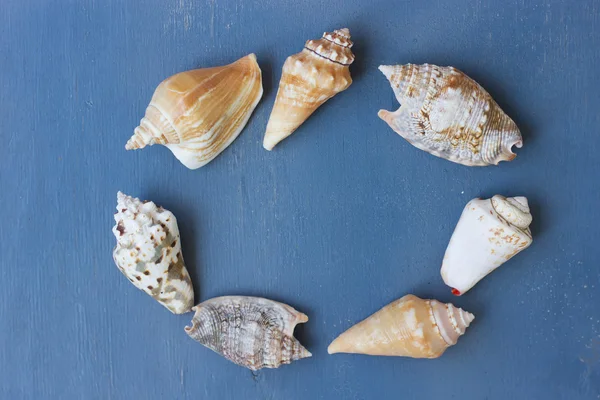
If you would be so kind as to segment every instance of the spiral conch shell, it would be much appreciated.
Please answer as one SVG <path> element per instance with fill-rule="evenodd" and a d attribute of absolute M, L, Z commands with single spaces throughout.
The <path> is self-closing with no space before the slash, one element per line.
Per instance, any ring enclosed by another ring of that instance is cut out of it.
<path fill-rule="evenodd" d="M 288 364 L 293 361 L 312 356 L 304 347 L 293 336 L 294 327 L 299 323 L 304 323 L 308 321 L 308 317 L 304 314 L 285 304 L 262 298 L 238 296 L 223 296 L 206 301 L 194 307 L 195 313 L 191 326 L 184 329 L 190 337 L 236 364 L 254 371 L 264 368 L 277 368 L 282 364 Z"/>
<path fill-rule="evenodd" d="M 522 137 L 516 125 L 501 109 L 488 93 L 476 82 L 460 71 L 452 67 L 441 67 L 427 64 L 421 65 L 406 64 L 408 65 L 380 66 L 380 70 L 388 79 L 401 106 L 395 113 L 380 109 L 378 114 L 393 130 L 417 148 L 453 162 L 469 166 L 485 166 L 513 160 L 516 156 L 510 149 L 514 146 L 522 148 Z"/>
<path fill-rule="evenodd" d="M 287 58 L 285 62 L 274 107 L 269 119 L 263 143 L 265 149 L 272 150 L 275 145 L 290 135 L 319 107 L 330 98 L 349 87 L 352 82 L 349 69 L 349 65 L 354 61 L 354 56 L 351 50 L 353 43 L 350 39 L 350 33 L 347 27 L 333 32 L 325 32 L 320 40 L 308 40 L 301 52 Z"/>
<path fill-rule="evenodd" d="M 254 54 L 250 54 L 233 63 L 225 66 L 192 70 L 176 74 L 165 80 L 158 86 L 146 111 L 145 116 L 126 145 L 126 150 L 139 149 L 148 145 L 161 144 L 167 147 L 188 169 L 197 169 L 211 161 L 234 141 L 246 124 L 263 93 L 261 72 Z"/>
<path fill-rule="evenodd" d="M 445 283 L 452 288 L 455 295 L 464 294 L 483 278 L 515 255 L 530 246 L 532 242 L 532 236 L 529 226 L 532 221 L 527 199 L 523 197 L 507 198 L 498 194 L 489 199 L 473 199 L 465 207 L 448 245 L 441 268 L 441 274 Z"/>
<path fill-rule="evenodd" d="M 444 304 L 434 300 L 424 300 L 412 295 L 407 295 L 384 307 L 366 319 L 350 328 L 331 343 L 328 349 L 328 354 L 339 353 L 352 353 L 387 356 L 402 356 L 416 358 L 436 358 L 442 355 L 447 348 L 457 343 L 459 337 L 464 334 L 466 329 L 474 319 L 474 315 L 450 304 Z"/>
<path fill-rule="evenodd" d="M 113 258 L 120 271 L 138 288 L 151 296 L 173 313 L 180 314 L 190 311 L 194 303 L 194 295 L 191 279 L 185 266 L 181 250 L 180 236 L 175 216 L 169 211 L 157 206 L 151 201 L 143 202 L 137 199 L 118 192 L 117 199 L 117 211 L 114 217 L 116 224 L 112 230 L 117 240 L 117 244 L 113 252 Z"/>

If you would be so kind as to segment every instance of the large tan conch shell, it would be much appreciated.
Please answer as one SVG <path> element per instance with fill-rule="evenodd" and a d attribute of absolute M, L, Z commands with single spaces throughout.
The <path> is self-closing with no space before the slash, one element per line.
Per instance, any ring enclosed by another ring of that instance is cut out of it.
<path fill-rule="evenodd" d="M 181 242 L 176 218 L 171 212 L 150 201 L 142 201 L 118 192 L 117 197 L 117 211 L 114 217 L 116 223 L 112 230 L 114 235 L 117 240 L 117 244 L 113 252 L 113 258 L 120 271 L 139 289 L 148 294 L 173 313 L 180 314 L 190 311 L 194 303 L 194 294 L 191 280 L 185 265 L 181 249 Z"/>
<path fill-rule="evenodd" d="M 510 149 L 514 146 L 522 148 L 522 137 L 516 125 L 501 109 L 488 93 L 476 82 L 460 71 L 452 67 L 441 67 L 427 64 L 421 65 L 406 64 L 408 65 L 380 66 L 381 71 L 388 79 L 401 106 L 395 113 L 380 109 L 378 114 L 393 130 L 413 145 L 436 156 L 467 166 L 485 166 L 513 160 L 516 156 Z"/>
<path fill-rule="evenodd" d="M 450 304 L 444 304 L 434 300 L 424 300 L 412 295 L 407 295 L 389 304 L 374 314 L 349 329 L 332 342 L 328 349 L 328 353 L 353 353 L 388 356 L 403 356 L 417 358 L 436 358 L 442 355 L 447 348 L 457 343 L 458 339 L 474 319 L 474 315 Z"/>
<path fill-rule="evenodd" d="M 332 32 L 325 32 L 320 40 L 308 40 L 300 53 L 288 57 L 284 65 L 275 104 L 269 119 L 263 143 L 265 149 L 272 150 L 275 145 L 290 135 L 320 106 L 326 101 L 338 93 L 348 88 L 352 82 L 349 69 L 349 65 L 354 61 L 354 56 L 351 50 L 353 43 L 350 39 L 350 31 L 346 28 Z"/>
<path fill-rule="evenodd" d="M 126 145 L 126 150 L 139 149 L 148 145 L 161 144 L 166 146 L 187 168 L 194 169 L 201 167 L 211 161 L 234 141 L 246 124 L 263 93 L 261 73 L 254 54 L 250 54 L 227 66 L 192 70 L 176 74 L 162 82 L 156 89 L 143 119 Z"/>
<path fill-rule="evenodd" d="M 489 199 L 472 199 L 465 207 L 448 245 L 441 268 L 441 274 L 445 283 L 452 287 L 453 294 L 462 295 L 472 288 L 480 280 L 517 254 L 530 246 L 533 240 L 529 226 L 532 220 L 527 198 L 523 197 L 505 197 L 498 194 Z"/>
<path fill-rule="evenodd" d="M 212 299 L 193 307 L 195 314 L 192 320 L 192 326 L 184 328 L 189 336 L 200 343 L 238 365 L 248 368 L 254 371 L 264 368 L 276 368 L 283 364 L 288 364 L 293 361 L 311 356 L 311 353 L 304 348 L 293 335 L 294 328 L 299 323 L 304 323 L 308 321 L 308 317 L 304 314 L 285 304 L 262 298 L 238 296 L 226 296 Z"/>

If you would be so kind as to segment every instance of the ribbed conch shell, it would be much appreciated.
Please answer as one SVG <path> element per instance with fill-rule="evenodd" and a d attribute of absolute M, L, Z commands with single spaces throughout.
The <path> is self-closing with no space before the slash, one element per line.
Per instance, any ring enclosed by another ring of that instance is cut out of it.
<path fill-rule="evenodd" d="M 206 301 L 194 307 L 195 313 L 191 326 L 184 329 L 190 337 L 236 364 L 254 371 L 264 368 L 275 368 L 312 355 L 304 348 L 293 335 L 294 328 L 299 323 L 304 323 L 308 321 L 308 317 L 304 314 L 285 304 L 262 298 L 239 296 L 223 296 Z"/>
<path fill-rule="evenodd" d="M 137 199 L 118 192 L 117 197 L 117 211 L 114 217 L 116 224 L 112 230 L 117 240 L 117 244 L 113 252 L 113 258 L 120 271 L 139 289 L 147 293 L 173 313 L 180 314 L 190 311 L 194 303 L 194 294 L 191 280 L 185 265 L 181 250 L 180 236 L 175 216 L 170 212 L 150 201 L 143 202 Z"/>
<path fill-rule="evenodd" d="M 465 207 L 448 245 L 441 268 L 441 274 L 444 282 L 452 288 L 455 295 L 463 294 L 473 287 L 481 279 L 518 253 L 531 245 L 532 237 L 529 227 L 532 221 L 527 199 L 523 197 L 506 198 L 496 194 L 492 199 L 473 199 Z"/>
<path fill-rule="evenodd" d="M 522 148 L 522 137 L 515 123 L 506 115 L 492 98 L 479 84 L 454 67 L 441 67 L 429 64 L 419 65 L 408 64 L 392 66 L 379 66 L 380 70 L 388 79 L 401 106 L 396 112 L 380 110 L 378 114 L 393 130 L 413 145 L 436 156 L 467 166 L 485 166 L 513 160 L 516 156 L 510 149 L 514 146 Z"/>
<path fill-rule="evenodd" d="M 261 73 L 254 54 L 250 54 L 227 66 L 192 70 L 176 74 L 162 82 L 156 89 L 143 119 L 126 145 L 126 150 L 139 149 L 147 145 L 164 144 L 189 169 L 199 168 L 211 161 L 234 141 L 246 124 L 263 93 Z"/>
<path fill-rule="evenodd" d="M 325 32 L 320 40 L 308 40 L 300 53 L 288 57 L 284 65 L 275 104 L 269 119 L 263 143 L 265 149 L 272 150 L 275 145 L 290 135 L 320 106 L 326 101 L 338 93 L 348 88 L 352 82 L 349 69 L 349 65 L 354 61 L 354 56 L 351 50 L 353 43 L 350 39 L 350 33 L 347 27 L 333 32 Z"/>
<path fill-rule="evenodd" d="M 415 358 L 436 358 L 442 355 L 447 348 L 457 343 L 458 338 L 465 333 L 466 329 L 474 319 L 474 315 L 450 304 L 441 303 L 435 300 L 424 300 L 412 295 L 407 295 L 389 304 L 366 319 L 352 327 L 335 339 L 328 348 L 329 354 L 338 353 L 352 353 L 387 356 L 403 356 Z"/>

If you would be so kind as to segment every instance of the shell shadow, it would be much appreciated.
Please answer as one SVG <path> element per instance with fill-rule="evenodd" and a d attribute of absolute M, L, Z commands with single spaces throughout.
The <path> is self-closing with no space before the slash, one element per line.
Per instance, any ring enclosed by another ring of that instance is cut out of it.
<path fill-rule="evenodd" d="M 531 234 L 534 238 L 543 237 L 544 227 L 545 222 L 548 218 L 547 214 L 541 203 L 540 199 L 534 194 L 532 195 L 528 194 L 527 197 L 530 210 L 532 217 L 532 221 L 530 225 Z"/>
<path fill-rule="evenodd" d="M 275 79 L 273 73 L 273 69 L 274 61 L 273 57 L 269 56 L 270 52 L 265 49 L 264 52 L 262 49 L 255 53 L 261 55 L 259 56 L 257 55 L 259 65 L 262 72 L 263 95 L 261 100 L 261 104 L 264 99 L 269 97 L 275 85 Z"/>

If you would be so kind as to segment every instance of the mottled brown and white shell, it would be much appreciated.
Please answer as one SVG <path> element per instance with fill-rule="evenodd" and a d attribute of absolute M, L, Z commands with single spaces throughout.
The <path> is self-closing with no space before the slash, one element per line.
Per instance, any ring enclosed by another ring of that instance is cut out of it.
<path fill-rule="evenodd" d="M 496 165 L 501 161 L 512 161 L 516 156 L 512 151 L 513 146 L 522 147 L 522 137 L 515 123 L 507 116 L 493 99 L 479 84 L 454 67 L 441 67 L 429 64 L 419 65 L 408 64 L 392 66 L 379 66 L 380 70 L 388 79 L 401 106 L 396 112 L 380 110 L 378 114 L 392 129 L 413 145 L 436 156 L 467 166 L 479 166 Z"/>
<path fill-rule="evenodd" d="M 147 145 L 161 144 L 167 147 L 187 168 L 194 169 L 201 167 L 211 161 L 232 143 L 243 129 L 263 94 L 261 71 L 254 54 L 250 54 L 226 66 L 198 69 L 179 73 L 163 81 L 156 89 L 143 119 L 126 145 L 127 150 L 143 148 Z"/>
<path fill-rule="evenodd" d="M 116 224 L 112 230 L 117 240 L 117 244 L 113 252 L 113 258 L 120 271 L 139 289 L 148 294 L 172 312 L 178 314 L 190 311 L 194 303 L 194 295 L 191 279 L 185 266 L 181 249 L 180 236 L 175 216 L 169 211 L 157 206 L 151 201 L 143 202 L 137 199 L 118 192 L 117 199 L 117 211 L 114 217 Z"/>
<path fill-rule="evenodd" d="M 265 149 L 272 150 L 275 145 L 293 133 L 316 109 L 333 96 L 349 87 L 352 82 L 349 69 L 349 65 L 354 61 L 354 55 L 351 50 L 353 43 L 350 39 L 350 33 L 347 27 L 333 32 L 325 32 L 320 40 L 308 40 L 301 52 L 288 57 L 284 65 L 275 104 L 269 119 L 263 143 Z"/>
<path fill-rule="evenodd" d="M 529 227 L 533 220 L 526 197 L 505 197 L 501 195 L 496 195 L 489 199 L 476 198 L 468 202 L 463 211 L 448 245 L 442 262 L 441 273 L 444 282 L 452 288 L 452 293 L 456 295 L 462 295 L 472 288 L 479 281 L 517 254 L 530 246 L 534 240 Z"/>
<path fill-rule="evenodd" d="M 293 335 L 294 328 L 299 323 L 308 322 L 308 317 L 304 314 L 285 304 L 262 298 L 239 296 L 223 296 L 206 301 L 194 307 L 195 313 L 191 326 L 184 329 L 190 337 L 236 364 L 250 369 L 254 371 L 264 368 L 276 368 L 283 364 L 288 364 L 293 361 L 311 356 L 311 353 L 304 348 Z"/>
<path fill-rule="evenodd" d="M 412 295 L 406 295 L 400 299 L 396 300 L 361 322 L 353 326 L 334 340 L 328 348 L 329 354 L 338 353 L 352 353 L 388 356 L 403 356 L 415 358 L 436 358 L 442 355 L 447 348 L 457 343 L 459 337 L 465 333 L 466 329 L 474 319 L 474 315 L 450 304 L 441 303 L 435 300 L 425 300 Z"/>

